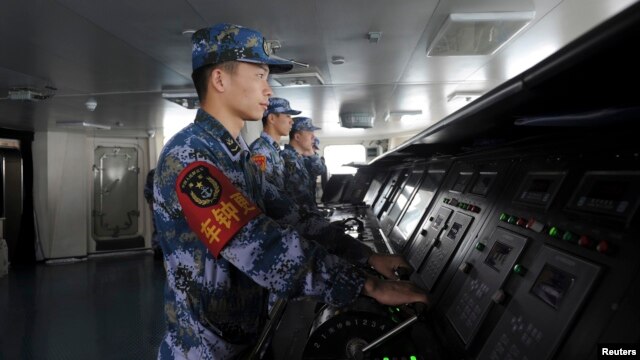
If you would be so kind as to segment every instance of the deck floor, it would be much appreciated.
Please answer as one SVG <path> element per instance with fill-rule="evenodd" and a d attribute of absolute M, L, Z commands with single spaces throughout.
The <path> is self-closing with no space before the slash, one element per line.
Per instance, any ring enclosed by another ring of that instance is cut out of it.
<path fill-rule="evenodd" d="M 163 305 L 164 271 L 162 261 L 154 261 L 153 254 L 139 253 L 121 256 L 97 257 L 74 263 L 51 265 L 41 264 L 29 269 L 12 269 L 7 276 L 0 278 L 0 360 L 48 360 L 103 359 L 144 360 L 157 358 L 157 350 L 165 332 Z M 309 327 L 313 319 L 315 302 L 308 300 L 290 302 L 281 323 L 273 337 L 273 351 L 275 359 L 298 359 L 305 345 Z"/>
<path fill-rule="evenodd" d="M 158 346 L 164 334 L 163 302 L 164 270 L 160 261 L 154 261 L 153 255 L 146 253 L 132 255 L 94 258 L 75 263 L 54 265 L 40 264 L 30 269 L 11 270 L 8 275 L 0 279 L 0 360 L 44 359 L 51 360 L 76 359 L 156 359 Z"/>

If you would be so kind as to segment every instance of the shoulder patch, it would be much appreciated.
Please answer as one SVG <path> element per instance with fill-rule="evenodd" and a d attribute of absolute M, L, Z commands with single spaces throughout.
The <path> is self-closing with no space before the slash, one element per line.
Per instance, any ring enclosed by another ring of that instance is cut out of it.
<path fill-rule="evenodd" d="M 288 172 L 291 173 L 295 173 L 296 171 L 296 163 L 292 161 L 286 161 L 286 167 Z"/>
<path fill-rule="evenodd" d="M 260 169 L 260 170 L 264 172 L 266 169 L 266 165 L 267 159 L 266 161 L 266 156 L 261 154 L 257 154 L 259 155 L 253 155 L 251 158 L 251 159 Z"/>
<path fill-rule="evenodd" d="M 183 213 L 190 227 L 198 236 L 213 254 L 217 258 L 222 249 L 242 227 L 261 213 L 258 207 L 243 195 L 220 170 L 213 165 L 203 161 L 199 161 L 190 164 L 179 174 L 175 187 Z"/>

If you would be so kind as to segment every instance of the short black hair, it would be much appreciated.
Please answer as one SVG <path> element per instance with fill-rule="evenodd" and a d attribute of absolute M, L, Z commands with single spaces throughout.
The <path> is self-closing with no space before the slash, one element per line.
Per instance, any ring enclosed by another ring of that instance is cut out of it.
<path fill-rule="evenodd" d="M 230 73 L 234 73 L 237 67 L 237 61 L 228 61 L 218 64 L 209 64 L 201 67 L 193 71 L 192 75 L 192 79 L 199 99 L 201 103 L 202 103 L 206 96 L 207 92 L 207 85 L 210 78 L 211 74 L 214 69 L 219 68 L 225 71 Z"/>

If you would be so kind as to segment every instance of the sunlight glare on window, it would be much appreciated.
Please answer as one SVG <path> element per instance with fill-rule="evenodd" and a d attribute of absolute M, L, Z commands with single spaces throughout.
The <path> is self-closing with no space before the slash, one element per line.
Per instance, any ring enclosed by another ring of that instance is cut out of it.
<path fill-rule="evenodd" d="M 362 164 L 366 164 L 366 151 L 364 145 L 329 145 L 324 148 L 324 156 L 327 168 L 328 175 L 339 174 L 354 174 L 357 172 L 357 168 L 349 166 L 344 166 L 342 165 L 351 163 Z"/>

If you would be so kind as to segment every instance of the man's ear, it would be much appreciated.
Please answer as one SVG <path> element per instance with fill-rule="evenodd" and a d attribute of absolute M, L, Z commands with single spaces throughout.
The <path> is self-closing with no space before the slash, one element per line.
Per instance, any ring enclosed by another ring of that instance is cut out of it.
<path fill-rule="evenodd" d="M 209 79 L 209 85 L 219 92 L 224 92 L 226 83 L 227 82 L 226 75 L 226 74 L 222 69 L 216 68 L 211 71 L 211 75 Z"/>
<path fill-rule="evenodd" d="M 269 113 L 267 117 L 267 124 L 272 125 L 276 122 L 275 121 L 276 114 L 272 113 Z"/>

